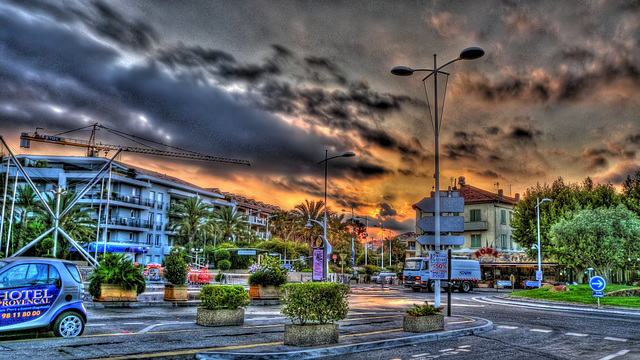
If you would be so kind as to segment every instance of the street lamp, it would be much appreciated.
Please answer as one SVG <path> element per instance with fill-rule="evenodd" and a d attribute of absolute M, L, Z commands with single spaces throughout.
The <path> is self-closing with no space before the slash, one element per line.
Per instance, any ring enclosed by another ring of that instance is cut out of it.
<path fill-rule="evenodd" d="M 328 150 L 325 150 L 325 159 L 317 163 L 320 164 L 324 162 L 324 217 L 323 221 L 324 237 L 326 243 L 324 247 L 325 248 L 324 261 L 324 277 L 326 280 L 328 273 L 328 260 L 326 257 L 326 244 L 328 244 L 327 233 L 327 179 L 328 175 L 327 174 L 328 167 L 327 165 L 329 160 L 341 157 L 353 157 L 357 155 L 352 152 L 346 152 L 340 155 L 328 157 Z"/>
<path fill-rule="evenodd" d="M 538 288 L 542 287 L 541 286 L 542 277 L 541 262 L 541 255 L 540 232 L 540 212 L 539 205 L 545 202 L 550 202 L 551 200 L 547 198 L 540 200 L 538 197 L 537 199 L 536 209 L 537 213 L 537 249 L 538 269 L 538 273 L 540 274 L 538 282 Z"/>
<path fill-rule="evenodd" d="M 449 74 L 439 70 L 458 60 L 472 60 L 480 58 L 485 54 L 484 50 L 478 47 L 470 47 L 465 49 L 460 53 L 459 57 L 450 61 L 439 67 L 437 65 L 437 55 L 433 54 L 434 62 L 433 69 L 414 69 L 404 66 L 396 66 L 391 71 L 392 74 L 398 76 L 411 76 L 415 71 L 430 72 L 427 76 L 422 79 L 423 83 L 428 78 L 433 75 L 434 83 L 434 118 L 435 156 L 435 172 L 434 176 L 435 180 L 435 224 L 434 228 L 435 238 L 434 244 L 436 253 L 440 253 L 440 204 L 439 181 L 439 128 L 437 80 L 438 72 L 447 75 Z M 440 280 L 435 280 L 435 298 L 434 300 L 436 308 L 440 306 Z"/>
<path fill-rule="evenodd" d="M 275 214 L 274 215 L 268 216 L 266 219 L 266 240 L 269 241 L 269 237 L 270 233 L 269 232 L 269 219 L 273 217 L 277 217 L 279 215 Z"/>
<path fill-rule="evenodd" d="M 191 253 L 195 253 L 195 262 L 196 266 L 199 266 L 198 259 L 198 254 L 202 253 L 204 250 L 200 248 L 192 248 L 190 249 Z"/>

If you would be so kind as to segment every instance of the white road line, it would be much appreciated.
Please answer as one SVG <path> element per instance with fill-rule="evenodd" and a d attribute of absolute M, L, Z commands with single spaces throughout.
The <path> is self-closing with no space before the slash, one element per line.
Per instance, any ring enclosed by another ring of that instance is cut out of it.
<path fill-rule="evenodd" d="M 550 333 L 554 330 L 542 329 L 532 329 L 529 331 L 533 332 Z"/>
<path fill-rule="evenodd" d="M 424 354 L 420 354 L 410 355 L 415 358 L 418 357 L 424 357 L 430 355 L 430 353 L 422 353 Z"/>
<path fill-rule="evenodd" d="M 620 356 L 627 354 L 630 350 L 625 350 L 627 349 L 616 352 L 618 353 L 611 354 L 600 359 L 598 360 L 609 360 L 614 358 Z"/>
<path fill-rule="evenodd" d="M 98 326 L 105 326 L 108 324 L 101 324 L 91 323 L 87 323 L 86 325 L 87 327 Z"/>
<path fill-rule="evenodd" d="M 463 346 L 459 346 L 459 348 L 469 348 L 472 346 L 470 345 L 461 345 Z"/>
<path fill-rule="evenodd" d="M 564 334 L 568 336 L 584 337 L 588 336 L 588 334 L 576 333 L 569 332 L 569 333 Z"/>
<path fill-rule="evenodd" d="M 512 329 L 518 329 L 518 327 L 514 326 L 507 326 L 501 325 L 496 327 L 499 327 L 497 328 Z"/>
<path fill-rule="evenodd" d="M 130 322 L 126 323 L 121 323 L 124 325 L 141 325 L 145 323 L 142 322 Z"/>
<path fill-rule="evenodd" d="M 622 338 L 608 337 L 603 338 L 606 340 L 622 342 L 625 342 L 629 339 Z"/>
<path fill-rule="evenodd" d="M 444 352 L 453 351 L 456 349 L 450 348 L 446 349 L 439 350 L 439 352 Z"/>
<path fill-rule="evenodd" d="M 456 350 L 459 351 L 468 352 L 472 350 L 459 348 Z"/>

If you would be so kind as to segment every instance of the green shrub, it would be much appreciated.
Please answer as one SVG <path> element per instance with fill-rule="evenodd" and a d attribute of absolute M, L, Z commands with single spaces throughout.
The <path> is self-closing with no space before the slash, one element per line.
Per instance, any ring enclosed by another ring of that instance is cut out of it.
<path fill-rule="evenodd" d="M 202 306 L 210 310 L 229 309 L 246 308 L 250 303 L 249 296 L 242 285 L 204 285 L 198 295 L 198 299 L 202 301 Z"/>
<path fill-rule="evenodd" d="M 332 323 L 346 318 L 348 311 L 348 305 L 347 296 L 350 288 L 347 285 L 335 283 L 318 282 L 314 283 L 303 283 L 287 284 L 282 286 L 282 296 L 281 301 L 284 305 L 280 312 L 294 323 L 302 325 L 309 323 L 316 323 L 321 324 Z"/>
<path fill-rule="evenodd" d="M 214 254 L 215 260 L 217 262 L 221 261 L 222 260 L 227 260 L 229 259 L 231 255 L 229 251 L 225 249 L 218 249 L 220 250 L 216 250 Z"/>
<path fill-rule="evenodd" d="M 217 262 L 217 267 L 221 270 L 225 271 L 230 269 L 231 267 L 231 262 L 228 260 L 222 260 Z"/>
<path fill-rule="evenodd" d="M 172 251 L 164 260 L 164 276 L 167 281 L 172 284 L 177 285 L 181 285 L 185 284 L 189 270 L 189 268 L 184 258 L 179 251 Z"/>
<path fill-rule="evenodd" d="M 270 285 L 275 286 L 279 286 L 287 283 L 287 278 L 288 270 L 282 266 L 280 260 L 274 257 L 265 257 L 263 261 L 263 265 L 259 265 L 255 264 L 251 266 L 249 270 L 250 274 L 247 280 L 247 284 L 255 286 L 266 286 Z"/>
<path fill-rule="evenodd" d="M 412 308 L 405 310 L 406 313 L 410 316 L 424 316 L 435 315 L 441 313 L 443 307 L 437 307 L 430 305 L 425 300 L 424 305 L 420 306 L 414 303 Z"/>
<path fill-rule="evenodd" d="M 94 269 L 90 278 L 89 289 L 89 293 L 92 297 L 97 298 L 101 296 L 101 290 L 100 286 L 102 283 L 118 285 L 125 289 L 129 290 L 135 288 L 138 295 L 142 294 L 146 289 L 146 285 L 141 268 L 134 265 L 132 261 L 126 258 L 124 254 L 119 254 L 107 253 L 105 256 Z"/>
<path fill-rule="evenodd" d="M 216 282 L 221 283 L 226 279 L 226 275 L 224 273 L 220 272 L 217 274 L 216 274 L 215 278 L 214 278 Z"/>

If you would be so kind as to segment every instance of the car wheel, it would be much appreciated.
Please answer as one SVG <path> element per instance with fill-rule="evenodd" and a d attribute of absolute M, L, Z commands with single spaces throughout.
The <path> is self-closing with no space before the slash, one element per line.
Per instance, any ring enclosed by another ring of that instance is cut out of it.
<path fill-rule="evenodd" d="M 55 335 L 59 337 L 63 337 L 68 338 L 79 336 L 83 333 L 85 327 L 85 323 L 83 317 L 77 313 L 73 311 L 65 311 L 58 316 L 54 322 L 53 329 Z"/>
<path fill-rule="evenodd" d="M 467 281 L 463 281 L 458 288 L 459 292 L 462 293 L 467 293 L 472 290 L 470 289 L 472 288 L 471 283 L 470 283 Z"/>

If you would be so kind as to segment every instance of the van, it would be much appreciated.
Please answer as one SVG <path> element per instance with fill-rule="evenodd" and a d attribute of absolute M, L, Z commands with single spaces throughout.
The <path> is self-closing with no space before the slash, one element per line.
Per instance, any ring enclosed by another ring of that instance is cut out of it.
<path fill-rule="evenodd" d="M 83 288 L 82 277 L 76 264 L 68 261 L 46 258 L 11 257 L 0 259 L 0 333 L 27 330 L 36 330 L 53 331 L 57 337 L 73 337 L 80 336 L 84 331 L 87 320 L 86 308 L 83 303 Z"/>
<path fill-rule="evenodd" d="M 429 278 L 429 257 L 419 258 L 406 258 L 403 274 L 404 287 L 409 288 L 417 292 L 424 289 L 432 293 L 435 289 L 435 282 Z M 451 284 L 452 288 L 462 293 L 466 293 L 473 290 L 476 286 L 481 276 L 479 262 L 472 260 L 463 260 L 451 259 Z M 441 283 L 444 288 L 448 287 L 447 281 L 442 279 Z"/>

